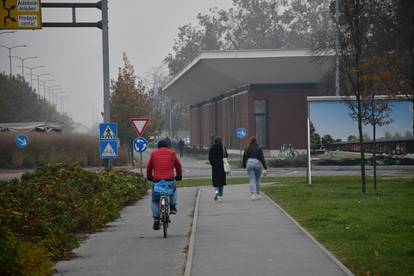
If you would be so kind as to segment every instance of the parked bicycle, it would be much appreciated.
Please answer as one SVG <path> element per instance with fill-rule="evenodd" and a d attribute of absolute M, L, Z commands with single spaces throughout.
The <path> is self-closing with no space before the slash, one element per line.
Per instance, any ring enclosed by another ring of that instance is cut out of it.
<path fill-rule="evenodd" d="M 293 144 L 283 144 L 280 149 L 279 152 L 279 157 L 289 158 L 292 159 L 299 155 L 299 151 L 294 149 L 292 145 Z"/>

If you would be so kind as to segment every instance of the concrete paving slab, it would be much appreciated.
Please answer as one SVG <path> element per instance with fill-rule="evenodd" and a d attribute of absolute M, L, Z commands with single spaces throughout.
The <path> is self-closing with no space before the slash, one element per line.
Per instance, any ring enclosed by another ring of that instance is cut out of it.
<path fill-rule="evenodd" d="M 266 198 L 256 201 L 251 201 L 247 185 L 236 185 L 234 186 L 226 186 L 224 199 L 222 203 L 213 201 L 213 192 L 211 188 L 203 188 L 201 192 L 199 212 L 195 242 L 192 270 L 192 276 L 217 275 L 236 276 L 267 275 L 348 275 L 330 258 L 281 211 Z"/>
<path fill-rule="evenodd" d="M 150 209 L 150 195 L 146 196 L 134 205 L 126 208 L 122 212 L 120 218 L 114 222 L 105 231 L 90 235 L 74 252 L 79 256 L 71 260 L 57 263 L 56 267 L 57 275 L 143 275 L 147 276 L 174 275 L 182 275 L 185 263 L 186 252 L 191 228 L 196 188 L 183 188 L 178 190 L 178 214 L 172 217 L 173 221 L 169 229 L 169 235 L 167 239 L 163 238 L 162 231 L 152 231 L 152 215 Z"/>

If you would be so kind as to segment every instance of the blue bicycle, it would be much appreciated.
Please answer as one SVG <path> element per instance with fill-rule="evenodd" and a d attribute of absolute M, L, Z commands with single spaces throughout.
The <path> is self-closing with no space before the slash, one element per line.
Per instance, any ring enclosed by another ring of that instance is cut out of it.
<path fill-rule="evenodd" d="M 171 223 L 170 216 L 170 198 L 174 193 L 174 188 L 169 181 L 163 180 L 160 181 L 155 183 L 154 184 L 154 192 L 158 193 L 160 196 L 159 202 L 160 214 L 160 221 L 162 225 L 164 238 L 167 238 L 168 234 L 168 228 L 170 221 Z"/>

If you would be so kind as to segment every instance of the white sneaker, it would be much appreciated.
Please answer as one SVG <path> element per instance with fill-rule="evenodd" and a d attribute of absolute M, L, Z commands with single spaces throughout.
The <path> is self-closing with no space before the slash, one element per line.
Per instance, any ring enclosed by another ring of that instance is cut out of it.
<path fill-rule="evenodd" d="M 251 195 L 251 200 L 254 201 L 256 200 L 256 195 L 254 194 Z"/>
<path fill-rule="evenodd" d="M 222 197 L 220 196 L 218 196 L 218 202 L 222 202 Z"/>
<path fill-rule="evenodd" d="M 214 197 L 214 201 L 217 201 L 219 196 L 218 193 L 218 191 L 216 191 Z"/>
<path fill-rule="evenodd" d="M 261 194 L 257 194 L 256 197 L 257 200 L 261 200 L 262 198 Z"/>

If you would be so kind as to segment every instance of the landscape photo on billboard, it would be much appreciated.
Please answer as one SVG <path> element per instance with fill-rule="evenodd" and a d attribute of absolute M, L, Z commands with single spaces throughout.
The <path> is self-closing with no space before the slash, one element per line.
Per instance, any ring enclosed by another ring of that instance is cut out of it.
<path fill-rule="evenodd" d="M 359 143 L 358 122 L 352 118 L 350 109 L 344 100 L 323 100 L 313 99 L 309 103 L 310 129 L 311 151 L 313 160 L 326 159 L 335 159 L 340 160 L 351 158 L 357 159 L 360 152 Z M 381 126 L 376 126 L 376 132 L 375 139 L 377 143 L 375 147 L 378 154 L 383 155 L 394 155 L 394 156 L 414 158 L 414 156 L 410 151 L 409 144 L 414 142 L 413 131 L 413 112 L 412 103 L 406 100 L 389 100 L 388 124 Z M 363 129 L 363 135 L 366 146 L 368 158 L 373 151 L 373 127 L 369 124 L 364 124 Z"/>

